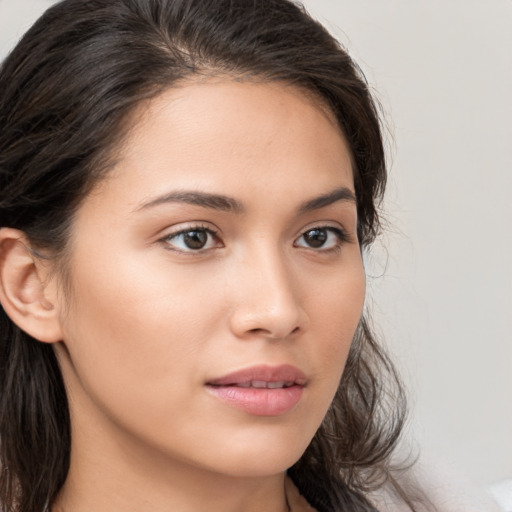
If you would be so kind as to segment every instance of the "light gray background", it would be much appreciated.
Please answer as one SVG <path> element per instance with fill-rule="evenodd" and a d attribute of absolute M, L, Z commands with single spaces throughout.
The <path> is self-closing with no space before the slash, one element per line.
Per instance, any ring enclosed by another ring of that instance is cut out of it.
<path fill-rule="evenodd" d="M 512 175 L 512 0 L 307 0 L 305 6 L 335 34 L 360 64 L 386 112 L 391 172 L 386 208 L 390 229 L 368 266 L 371 275 L 369 286 L 376 321 L 393 350 L 410 387 L 414 409 L 409 436 L 419 444 L 423 457 L 452 469 L 480 488 L 512 477 Z M 26 29 L 52 0 L 0 0 L 0 56 L 4 56 Z"/>

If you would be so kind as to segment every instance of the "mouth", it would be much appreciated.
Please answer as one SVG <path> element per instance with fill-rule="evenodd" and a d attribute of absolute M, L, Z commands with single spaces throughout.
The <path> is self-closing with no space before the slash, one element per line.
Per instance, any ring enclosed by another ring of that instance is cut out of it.
<path fill-rule="evenodd" d="M 299 403 L 307 383 L 307 379 L 304 373 L 291 365 L 271 366 L 261 365 L 242 370 L 206 382 L 207 391 L 225 404 L 256 416 L 278 416 L 290 411 Z"/>
<path fill-rule="evenodd" d="M 282 365 L 276 366 L 262 365 L 255 366 L 236 371 L 221 377 L 210 380 L 206 384 L 214 386 L 231 386 L 261 388 L 279 388 L 290 387 L 294 385 L 304 386 L 307 382 L 307 377 L 301 370 L 291 365 Z"/>
<path fill-rule="evenodd" d="M 227 385 L 230 386 L 244 388 L 269 389 L 280 389 L 287 388 L 291 387 L 297 383 L 290 381 L 285 382 L 283 381 L 259 381 L 255 380 L 253 381 L 243 382 Z"/>

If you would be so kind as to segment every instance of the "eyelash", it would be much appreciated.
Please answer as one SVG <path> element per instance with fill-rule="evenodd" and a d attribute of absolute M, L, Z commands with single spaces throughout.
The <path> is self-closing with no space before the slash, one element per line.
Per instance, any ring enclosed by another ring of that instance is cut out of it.
<path fill-rule="evenodd" d="M 309 249 L 315 252 L 322 253 L 327 253 L 338 252 L 345 243 L 351 242 L 351 237 L 343 228 L 326 225 L 320 225 L 311 227 L 305 230 L 294 240 L 294 247 Z M 205 248 L 201 247 L 196 249 L 190 248 L 178 248 L 172 247 L 171 241 L 179 237 L 193 232 L 206 234 L 212 238 L 213 242 L 218 243 L 219 241 L 218 231 L 204 225 L 199 224 L 189 226 L 164 236 L 159 241 L 166 245 L 167 250 L 169 250 L 185 254 L 198 254 L 216 248 L 212 247 Z M 338 240 L 333 247 L 323 248 L 322 247 L 316 248 L 306 245 L 298 245 L 297 242 L 307 234 L 314 231 L 325 231 L 335 236 Z"/>

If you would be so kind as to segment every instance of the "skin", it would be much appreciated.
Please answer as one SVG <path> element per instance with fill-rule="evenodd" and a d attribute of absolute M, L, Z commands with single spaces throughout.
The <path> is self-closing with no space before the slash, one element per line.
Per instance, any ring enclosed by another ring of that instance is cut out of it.
<path fill-rule="evenodd" d="M 47 288 L 47 295 L 56 308 L 61 338 L 55 347 L 70 398 L 73 438 L 70 472 L 54 511 L 166 511 L 281 512 L 287 509 L 284 490 L 285 471 L 301 456 L 323 419 L 337 388 L 364 302 L 365 276 L 356 232 L 357 216 L 355 201 L 341 197 L 324 206 L 300 210 L 309 201 L 341 189 L 354 192 L 350 151 L 331 114 L 317 101 L 289 85 L 240 82 L 226 79 L 189 84 L 167 91 L 138 110 L 114 170 L 83 201 L 74 220 L 68 271 L 70 292 L 59 286 L 57 277 Z M 256 364 L 293 364 L 308 378 L 298 405 L 278 416 L 257 416 L 227 405 L 208 392 L 207 381 Z M 162 197 L 177 192 L 220 194 L 236 201 L 239 209 L 220 209 L 179 201 L 164 201 Z M 197 230 L 207 239 L 202 249 L 188 248 L 183 230 Z M 320 228 L 327 241 L 319 247 L 311 245 L 313 228 Z"/>

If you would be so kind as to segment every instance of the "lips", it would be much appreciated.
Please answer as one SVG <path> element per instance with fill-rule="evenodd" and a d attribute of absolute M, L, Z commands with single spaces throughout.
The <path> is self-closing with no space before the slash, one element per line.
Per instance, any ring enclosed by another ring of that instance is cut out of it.
<path fill-rule="evenodd" d="M 291 385 L 295 384 L 303 386 L 307 383 L 306 375 L 300 370 L 293 366 L 289 365 L 271 366 L 262 365 L 252 367 L 231 373 L 225 376 L 208 381 L 208 384 L 214 386 L 241 386 L 246 387 L 252 383 L 254 387 L 265 387 L 270 383 L 282 383 L 282 387 L 286 384 Z"/>
<path fill-rule="evenodd" d="M 254 380 L 256 381 L 240 382 L 242 383 L 232 384 L 234 386 L 246 388 L 252 387 L 253 388 L 261 388 L 272 389 L 287 388 L 293 386 L 295 383 L 292 381 L 273 381 L 269 382 L 263 381 L 258 381 Z"/>
<path fill-rule="evenodd" d="M 208 381 L 205 386 L 209 392 L 227 405 L 237 408 L 247 413 L 260 416 L 276 416 L 286 413 L 295 407 L 301 399 L 303 390 L 307 383 L 307 379 L 304 373 L 291 365 L 269 366 L 257 366 L 231 373 L 225 376 Z"/>

